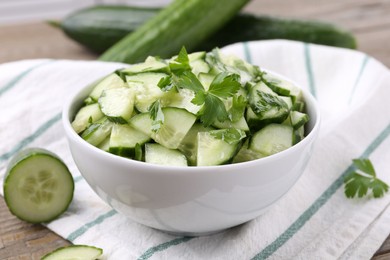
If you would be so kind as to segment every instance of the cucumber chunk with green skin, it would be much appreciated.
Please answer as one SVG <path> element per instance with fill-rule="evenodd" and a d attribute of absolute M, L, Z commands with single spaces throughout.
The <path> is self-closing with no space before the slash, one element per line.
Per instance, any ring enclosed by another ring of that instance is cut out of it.
<path fill-rule="evenodd" d="M 85 130 L 90 123 L 93 123 L 102 118 L 104 115 L 101 111 L 99 104 L 95 103 L 83 107 L 78 111 L 74 119 L 71 124 L 76 133 L 80 133 Z"/>
<path fill-rule="evenodd" d="M 264 157 L 266 156 L 249 148 L 249 141 L 247 140 L 234 157 L 232 161 L 232 163 L 237 163 L 249 161 L 259 159 Z"/>
<path fill-rule="evenodd" d="M 178 148 L 183 154 L 187 157 L 189 164 L 194 166 L 196 165 L 197 155 L 197 136 L 199 132 L 207 132 L 215 129 L 211 127 L 205 127 L 201 124 L 199 123 L 195 123 L 188 132 L 183 139 Z"/>
<path fill-rule="evenodd" d="M 290 116 L 291 118 L 291 122 L 294 129 L 298 129 L 299 128 L 305 124 L 309 121 L 309 116 L 307 114 L 297 111 L 291 111 Z"/>
<path fill-rule="evenodd" d="M 120 88 L 108 89 L 103 91 L 98 101 L 102 112 L 110 121 L 121 124 L 126 124 L 132 115 L 133 114 L 135 98 L 134 90 L 127 87 L 122 87 Z"/>
<path fill-rule="evenodd" d="M 208 132 L 199 132 L 197 138 L 198 147 L 197 152 L 197 166 L 205 166 L 220 165 L 228 163 L 232 159 L 236 152 L 238 147 L 239 143 L 233 143 L 231 144 L 221 139 L 216 138 Z"/>
<path fill-rule="evenodd" d="M 135 105 L 136 109 L 140 112 L 147 112 L 152 103 L 161 98 L 165 94 L 158 86 L 159 81 L 167 75 L 163 73 L 145 72 L 146 73 L 141 73 L 134 75 L 126 76 L 126 80 L 129 86 L 129 88 L 134 89 L 135 97 Z"/>
<path fill-rule="evenodd" d="M 92 124 L 82 133 L 81 137 L 92 145 L 97 146 L 99 145 L 110 135 L 113 124 L 114 124 L 105 117 Z"/>
<path fill-rule="evenodd" d="M 73 177 L 64 163 L 58 156 L 44 149 L 35 148 L 31 148 L 23 151 L 16 155 L 10 162 L 6 171 L 3 188 L 5 201 L 12 214 L 25 221 L 32 223 L 37 223 L 48 222 L 55 219 L 65 212 L 73 199 L 74 185 Z"/>
<path fill-rule="evenodd" d="M 145 145 L 145 162 L 149 163 L 162 165 L 177 166 L 188 166 L 187 161 L 187 159 L 179 150 L 169 149 L 159 144 L 153 143 L 149 143 Z"/>
<path fill-rule="evenodd" d="M 116 74 L 112 73 L 100 81 L 94 88 L 90 94 L 89 97 L 96 102 L 97 102 L 103 91 L 107 89 L 115 88 L 126 87 L 126 83 Z"/>
<path fill-rule="evenodd" d="M 196 116 L 189 112 L 184 109 L 178 108 L 169 107 L 165 108 L 161 108 L 164 115 L 164 121 L 160 129 L 156 132 L 152 131 L 152 120 L 149 113 L 138 114 L 131 119 L 129 123 L 131 126 L 149 136 L 158 143 L 170 149 L 177 149 L 181 142 L 192 126 L 195 122 Z"/>
<path fill-rule="evenodd" d="M 140 73 L 149 72 L 158 72 L 167 73 L 169 72 L 169 68 L 167 63 L 163 62 L 163 61 L 151 56 L 149 56 L 145 61 L 145 62 L 132 65 L 131 67 L 121 70 L 120 73 L 124 75 L 132 75 Z"/>
<path fill-rule="evenodd" d="M 94 260 L 99 258 L 103 253 L 103 249 L 92 246 L 84 245 L 72 245 L 70 246 L 62 247 L 55 250 L 45 255 L 40 259 L 43 260 L 78 260 L 76 259 L 83 260 Z"/>
<path fill-rule="evenodd" d="M 294 145 L 295 141 L 295 136 L 293 127 L 291 126 L 279 124 L 269 124 L 254 134 L 250 142 L 249 148 L 264 155 L 268 156 L 282 151 Z"/>
<path fill-rule="evenodd" d="M 115 124 L 112 129 L 111 132 L 109 146 L 109 152 L 122 156 L 126 157 L 135 158 L 135 149 L 137 144 L 142 145 L 150 140 L 151 138 L 143 133 L 135 129 L 131 126 L 126 124 L 123 125 Z"/>

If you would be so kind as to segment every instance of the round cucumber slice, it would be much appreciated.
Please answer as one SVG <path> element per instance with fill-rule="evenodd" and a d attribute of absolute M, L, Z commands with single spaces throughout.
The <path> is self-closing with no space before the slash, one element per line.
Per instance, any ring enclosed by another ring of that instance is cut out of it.
<path fill-rule="evenodd" d="M 55 250 L 47 254 L 40 259 L 43 260 L 93 260 L 98 259 L 103 253 L 103 249 L 92 246 L 84 245 L 72 245 L 70 246 L 62 247 Z"/>
<path fill-rule="evenodd" d="M 67 167 L 58 156 L 46 150 L 38 148 L 31 148 L 23 151 L 15 156 L 9 164 L 5 175 L 3 188 L 5 201 L 12 214 L 25 221 L 32 223 L 37 223 L 48 222 L 56 218 L 66 211 L 73 198 L 74 186 L 74 182 L 72 176 Z"/>

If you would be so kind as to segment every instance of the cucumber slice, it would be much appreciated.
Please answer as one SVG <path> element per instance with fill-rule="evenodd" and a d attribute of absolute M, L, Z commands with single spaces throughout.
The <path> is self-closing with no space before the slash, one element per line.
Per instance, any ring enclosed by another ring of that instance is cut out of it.
<path fill-rule="evenodd" d="M 287 125 L 277 124 L 269 124 L 254 134 L 252 138 L 250 143 L 249 148 L 266 156 L 274 154 L 284 150 L 292 146 L 295 142 L 295 136 L 293 127 Z"/>
<path fill-rule="evenodd" d="M 93 123 L 102 118 L 104 115 L 101 111 L 99 104 L 95 103 L 83 107 L 78 111 L 74 119 L 71 124 L 76 133 L 80 133 L 85 130 L 90 123 Z"/>
<path fill-rule="evenodd" d="M 102 112 L 110 121 L 121 124 L 126 124 L 128 119 L 129 120 L 133 113 L 134 105 L 134 90 L 126 87 L 118 88 L 104 90 L 101 95 L 98 101 Z"/>
<path fill-rule="evenodd" d="M 114 123 L 111 122 L 105 117 L 95 123 L 91 124 L 82 134 L 81 137 L 92 145 L 97 146 L 100 144 L 110 135 L 112 127 Z"/>
<path fill-rule="evenodd" d="M 173 149 L 169 149 L 159 144 L 154 143 L 154 144 L 149 143 L 145 145 L 145 162 L 149 163 L 162 165 L 179 166 L 188 166 L 186 157 L 179 151 Z"/>
<path fill-rule="evenodd" d="M 142 112 L 148 112 L 148 108 L 152 105 L 152 103 L 161 98 L 165 94 L 157 85 L 161 79 L 168 74 L 160 73 L 146 72 L 148 73 L 141 73 L 133 75 L 126 76 L 126 80 L 129 86 L 129 88 L 134 89 L 135 95 L 135 106 L 138 111 Z M 161 104 L 164 106 L 166 104 Z"/>
<path fill-rule="evenodd" d="M 123 125 L 115 124 L 112 128 L 109 145 L 109 150 L 111 153 L 126 157 L 134 158 L 135 154 L 135 148 L 137 144 L 142 145 L 147 142 L 150 141 L 150 137 L 139 131 L 134 129 L 131 125 Z"/>
<path fill-rule="evenodd" d="M 232 161 L 232 163 L 237 163 L 249 161 L 262 158 L 266 156 L 262 154 L 251 149 L 249 149 L 249 142 L 247 139 L 246 141 L 243 146 L 242 146 L 238 152 L 234 157 Z"/>
<path fill-rule="evenodd" d="M 168 92 L 165 92 L 164 96 L 160 99 L 162 103 L 165 106 L 181 108 L 185 109 L 190 112 L 194 114 L 197 114 L 201 108 L 201 106 L 196 105 L 191 102 L 194 97 L 195 97 L 195 93 L 192 91 L 188 89 L 179 89 L 178 92 L 172 90 Z"/>
<path fill-rule="evenodd" d="M 221 129 L 232 128 L 240 129 L 244 131 L 249 131 L 249 127 L 246 121 L 244 116 L 237 120 L 239 121 L 233 122 L 229 120 L 225 120 L 224 122 L 217 121 L 213 123 L 213 127 L 214 126 Z"/>
<path fill-rule="evenodd" d="M 294 129 L 298 129 L 299 128 L 305 124 L 309 121 L 309 116 L 307 114 L 299 112 L 300 111 L 291 111 L 290 115 L 291 119 L 291 122 Z"/>
<path fill-rule="evenodd" d="M 299 127 L 298 129 L 294 130 L 294 134 L 295 138 L 294 143 L 295 144 L 301 141 L 304 137 L 305 129 L 304 131 L 304 126 Z"/>
<path fill-rule="evenodd" d="M 67 167 L 58 156 L 44 149 L 35 148 L 31 148 L 23 151 L 15 156 L 8 165 L 4 179 L 4 198 L 6 203 L 12 214 L 25 221 L 32 223 L 37 223 L 48 222 L 55 219 L 66 211 L 73 198 L 74 186 L 74 182 L 72 176 Z"/>
<path fill-rule="evenodd" d="M 110 144 L 110 137 L 105 138 L 97 147 L 98 147 L 98 148 L 107 152 L 109 152 Z"/>
<path fill-rule="evenodd" d="M 197 166 L 204 166 L 221 165 L 227 163 L 232 159 L 236 152 L 238 147 L 239 143 L 230 144 L 226 142 L 221 139 L 214 138 L 209 132 L 199 132 L 197 138 L 198 145 L 197 156 Z"/>
<path fill-rule="evenodd" d="M 55 250 L 47 254 L 40 259 L 43 260 L 78 260 L 76 259 L 83 260 L 93 260 L 98 259 L 103 253 L 103 249 L 92 246 L 84 245 L 72 245 L 70 246 L 62 247 Z"/>
<path fill-rule="evenodd" d="M 269 87 L 276 93 L 283 96 L 289 96 L 290 94 L 290 87 L 288 87 L 289 83 L 278 78 L 274 76 L 265 73 L 262 75 L 262 79 L 265 84 Z"/>
<path fill-rule="evenodd" d="M 89 96 L 93 101 L 97 102 L 103 91 L 107 89 L 115 88 L 126 87 L 126 83 L 115 73 L 112 73 L 106 77 L 100 82 L 96 85 L 92 91 Z"/>
<path fill-rule="evenodd" d="M 145 62 L 132 65 L 131 67 L 122 70 L 119 72 L 123 75 L 130 75 L 147 72 L 160 72 L 167 73 L 169 72 L 169 68 L 167 63 L 163 62 L 163 61 L 151 56 L 149 56 L 145 61 Z"/>
<path fill-rule="evenodd" d="M 198 59 L 193 61 L 192 62 L 191 60 L 190 65 L 192 69 L 192 72 L 196 75 L 198 75 L 200 73 L 208 73 L 210 69 L 209 65 L 203 60 L 202 59 Z"/>
<path fill-rule="evenodd" d="M 161 108 L 164 115 L 164 122 L 161 127 L 157 132 L 152 132 L 152 120 L 149 113 L 139 114 L 133 117 L 130 121 L 131 126 L 149 136 L 158 143 L 170 149 L 177 149 L 181 142 L 192 126 L 196 120 L 196 116 L 189 112 L 184 109 L 169 107 L 165 108 Z"/>
<path fill-rule="evenodd" d="M 188 132 L 183 139 L 178 148 L 187 158 L 188 161 L 190 165 L 196 165 L 197 153 L 198 146 L 197 143 L 197 136 L 199 132 L 205 132 L 210 131 L 215 129 L 211 127 L 204 127 L 203 124 L 197 123 L 195 123 Z"/>

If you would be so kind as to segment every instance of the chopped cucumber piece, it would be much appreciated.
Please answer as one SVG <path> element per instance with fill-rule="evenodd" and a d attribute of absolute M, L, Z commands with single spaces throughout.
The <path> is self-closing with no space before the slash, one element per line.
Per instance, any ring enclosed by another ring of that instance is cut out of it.
<path fill-rule="evenodd" d="M 286 87 L 286 85 L 289 85 L 289 83 L 278 78 L 267 73 L 263 73 L 262 78 L 262 79 L 267 86 L 269 87 L 276 93 L 283 96 L 289 96 L 290 94 L 290 87 Z"/>
<path fill-rule="evenodd" d="M 78 111 L 72 123 L 72 126 L 76 133 L 80 133 L 84 131 L 88 126 L 90 124 L 95 122 L 103 117 L 104 115 L 101 111 L 100 106 L 96 103 L 82 107 L 79 111 Z"/>
<path fill-rule="evenodd" d="M 195 75 L 199 75 L 199 73 L 208 73 L 210 69 L 209 65 L 203 60 L 202 59 L 198 59 L 194 61 L 189 62 L 192 69 L 192 71 Z"/>
<path fill-rule="evenodd" d="M 277 124 L 269 124 L 254 134 L 251 140 L 249 148 L 266 156 L 274 154 L 284 150 L 290 147 L 294 144 L 295 140 L 294 131 L 293 127 L 287 125 Z"/>
<path fill-rule="evenodd" d="M 98 147 L 98 148 L 107 152 L 109 152 L 110 144 L 110 137 L 105 138 L 97 147 Z"/>
<path fill-rule="evenodd" d="M 161 79 L 167 75 L 163 73 L 155 73 L 149 72 L 151 73 L 142 73 L 129 76 L 126 76 L 126 80 L 129 86 L 129 88 L 134 89 L 135 95 L 135 106 L 138 111 L 142 112 L 148 112 L 148 108 L 152 105 L 152 103 L 161 98 L 165 94 L 157 85 Z"/>
<path fill-rule="evenodd" d="M 127 120 L 129 120 L 133 113 L 134 105 L 134 90 L 126 87 L 119 88 L 109 89 L 103 91 L 98 101 L 102 112 L 109 120 L 116 123 L 125 124 L 127 123 Z"/>
<path fill-rule="evenodd" d="M 71 246 L 62 247 L 55 250 L 47 254 L 40 259 L 43 260 L 78 260 L 76 259 L 83 260 L 93 260 L 98 259 L 103 253 L 103 249 L 92 246 L 84 245 L 69 245 Z"/>
<path fill-rule="evenodd" d="M 295 138 L 294 144 L 295 144 L 301 141 L 304 137 L 305 129 L 304 131 L 304 126 L 299 127 L 298 129 L 294 130 Z"/>
<path fill-rule="evenodd" d="M 242 146 L 238 152 L 234 157 L 232 163 L 237 163 L 249 161 L 259 159 L 264 157 L 266 156 L 262 154 L 251 149 L 249 149 L 249 140 L 246 140 L 246 141 L 243 146 Z"/>
<path fill-rule="evenodd" d="M 183 139 L 178 148 L 187 158 L 190 165 L 196 165 L 197 153 L 197 136 L 199 132 L 205 132 L 210 131 L 215 129 L 211 127 L 205 127 L 201 124 L 199 123 L 195 123 L 188 132 Z"/>
<path fill-rule="evenodd" d="M 211 134 L 211 131 L 207 132 L 199 132 L 197 138 L 198 145 L 197 156 L 197 166 L 205 166 L 220 165 L 228 163 L 232 159 L 236 152 L 238 147 L 239 143 L 233 143 L 231 144 L 221 139 L 216 138 Z"/>
<path fill-rule="evenodd" d="M 195 61 L 201 59 L 205 60 L 204 59 L 206 55 L 206 52 L 204 51 L 197 51 L 199 52 L 195 52 L 188 54 L 188 57 L 190 62 Z"/>
<path fill-rule="evenodd" d="M 134 116 L 130 121 L 130 125 L 139 131 L 143 132 L 144 134 L 149 136 L 158 143 L 170 149 L 177 149 L 181 142 L 192 126 L 196 120 L 196 116 L 189 112 L 183 109 L 170 107 L 165 108 L 161 108 L 164 115 L 164 121 L 160 129 L 156 132 L 152 132 L 152 120 L 149 113 L 145 113 Z"/>
<path fill-rule="evenodd" d="M 154 57 L 149 56 L 146 60 L 145 62 L 132 65 L 131 67 L 121 70 L 120 74 L 125 75 L 132 75 L 140 73 L 149 72 L 160 72 L 167 73 L 169 72 L 169 68 L 167 63 Z"/>
<path fill-rule="evenodd" d="M 132 126 L 125 124 L 122 125 L 116 124 L 112 127 L 110 138 L 109 147 L 110 152 L 121 156 L 133 158 L 135 157 L 135 149 L 137 144 L 142 145 L 149 141 L 150 141 L 150 137 L 139 131 L 135 129 Z"/>
<path fill-rule="evenodd" d="M 200 111 L 201 107 L 191 102 L 192 100 L 195 96 L 194 92 L 188 89 L 179 89 L 178 92 L 172 90 L 168 92 L 165 92 L 164 96 L 160 99 L 164 105 L 165 106 L 181 108 L 185 109 L 190 112 L 194 114 L 196 114 Z"/>
<path fill-rule="evenodd" d="M 115 88 L 126 87 L 126 84 L 117 74 L 113 73 L 106 77 L 100 82 L 95 86 L 91 93 L 89 97 L 94 101 L 97 102 L 103 91 L 107 89 Z"/>
<path fill-rule="evenodd" d="M 304 125 L 305 123 L 309 121 L 309 116 L 307 114 L 299 112 L 300 111 L 291 111 L 290 115 L 291 119 L 291 122 L 294 129 L 297 129 Z"/>
<path fill-rule="evenodd" d="M 215 75 L 214 74 L 204 73 L 200 72 L 198 76 L 199 80 L 203 86 L 205 90 L 208 90 L 211 84 L 215 77 Z"/>
<path fill-rule="evenodd" d="M 295 101 L 295 103 L 293 105 L 292 110 L 302 112 L 304 112 L 305 107 L 305 103 L 302 101 Z"/>
<path fill-rule="evenodd" d="M 233 128 L 240 129 L 245 131 L 249 131 L 249 127 L 246 121 L 244 116 L 237 120 L 239 121 L 233 122 L 229 120 L 225 120 L 224 122 L 217 121 L 213 123 L 213 126 L 217 128 L 223 129 L 228 128 Z"/>
<path fill-rule="evenodd" d="M 92 124 L 82 133 L 81 137 L 92 145 L 97 146 L 103 142 L 110 134 L 111 133 L 111 129 L 114 123 L 111 122 L 105 117 Z"/>
<path fill-rule="evenodd" d="M 37 223 L 48 222 L 55 219 L 66 211 L 73 198 L 74 184 L 73 178 L 67 167 L 58 156 L 44 149 L 35 148 L 31 148 L 23 151 L 15 156 L 8 165 L 4 179 L 4 195 L 5 201 L 12 214 L 25 221 L 32 223 Z"/>
<path fill-rule="evenodd" d="M 159 144 L 154 143 L 149 143 L 145 145 L 145 162 L 149 163 L 162 165 L 181 166 L 187 166 L 187 160 L 186 158 L 180 151 L 172 149 L 169 149 Z"/>

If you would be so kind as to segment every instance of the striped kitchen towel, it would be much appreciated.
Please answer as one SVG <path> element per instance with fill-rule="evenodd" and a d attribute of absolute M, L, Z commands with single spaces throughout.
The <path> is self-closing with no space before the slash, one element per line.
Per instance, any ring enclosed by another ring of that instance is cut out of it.
<path fill-rule="evenodd" d="M 42 147 L 57 153 L 69 167 L 75 179 L 75 196 L 69 210 L 56 220 L 47 223 L 47 227 L 75 244 L 88 244 L 103 248 L 106 259 L 311 259 L 369 259 L 390 233 L 390 194 L 378 199 L 346 199 L 343 188 L 343 178 L 352 168 L 352 159 L 361 157 L 370 158 L 380 178 L 390 184 L 390 168 L 388 164 L 390 157 L 390 70 L 373 58 L 357 51 L 308 44 L 290 41 L 271 40 L 266 41 L 239 43 L 223 48 L 223 52 L 236 54 L 250 62 L 285 75 L 309 90 L 318 100 L 323 118 L 320 135 L 307 168 L 295 186 L 266 213 L 249 222 L 214 235 L 199 237 L 184 237 L 170 235 L 144 226 L 127 219 L 102 202 L 86 183 L 75 166 L 69 151 L 60 120 L 63 99 L 95 79 L 126 65 L 93 61 L 47 60 L 24 60 L 0 65 L 0 178 L 4 174 L 7 163 L 14 154 L 27 147 Z"/>

